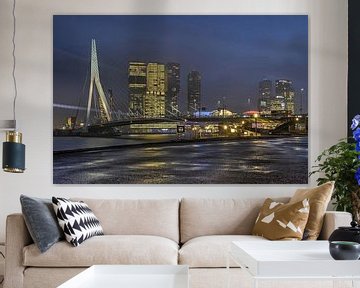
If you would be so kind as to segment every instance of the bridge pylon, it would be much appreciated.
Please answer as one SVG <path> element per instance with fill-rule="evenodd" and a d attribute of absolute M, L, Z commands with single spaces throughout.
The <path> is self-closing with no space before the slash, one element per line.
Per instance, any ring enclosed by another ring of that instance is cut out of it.
<path fill-rule="evenodd" d="M 100 117 L 101 123 L 111 122 L 112 120 L 110 111 L 110 107 L 105 95 L 100 79 L 98 61 L 97 56 L 96 43 L 95 39 L 92 39 L 91 44 L 91 74 L 88 100 L 86 120 L 85 126 L 86 130 L 90 123 L 90 115 L 92 103 L 92 99 L 96 100 L 94 88 L 96 88 L 97 93 L 99 97 L 97 97 L 99 110 L 100 110 Z"/>

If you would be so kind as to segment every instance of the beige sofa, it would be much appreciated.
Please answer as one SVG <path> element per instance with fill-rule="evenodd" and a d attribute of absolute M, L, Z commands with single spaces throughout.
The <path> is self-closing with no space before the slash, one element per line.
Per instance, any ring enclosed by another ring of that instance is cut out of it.
<path fill-rule="evenodd" d="M 237 240 L 268 241 L 261 237 L 250 235 L 254 223 L 264 199 L 199 199 L 185 198 L 180 201 L 176 199 L 142 200 L 113 200 L 83 199 L 89 206 L 101 222 L 105 235 L 92 238 L 75 248 L 65 241 L 59 242 L 42 255 L 32 241 L 21 214 L 12 214 L 7 217 L 6 241 L 5 288 L 46 288 L 55 287 L 92 265 L 97 264 L 184 264 L 190 266 L 190 282 L 191 288 L 224 288 L 227 280 L 226 265 L 226 259 L 227 251 L 231 241 Z M 326 212 L 322 234 L 321 238 L 326 239 L 337 226 L 348 225 L 351 219 L 350 214 L 343 212 Z M 231 262 L 231 287 L 243 282 L 243 272 Z"/>

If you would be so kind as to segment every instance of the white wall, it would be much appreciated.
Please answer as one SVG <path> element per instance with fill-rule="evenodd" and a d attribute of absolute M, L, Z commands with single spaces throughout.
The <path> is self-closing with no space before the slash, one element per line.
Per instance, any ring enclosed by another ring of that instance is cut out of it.
<path fill-rule="evenodd" d="M 347 0 L 341 0 L 157 0 L 84 0 L 80 1 L 66 0 L 17 0 L 17 75 L 19 95 L 17 108 L 19 128 L 23 133 L 27 151 L 27 171 L 22 176 L 0 172 L 0 242 L 4 241 L 6 215 L 10 213 L 20 211 L 19 196 L 22 193 L 39 197 L 49 197 L 53 195 L 67 196 L 80 196 L 98 198 L 152 198 L 189 197 L 250 197 L 283 196 L 291 195 L 297 186 L 291 185 L 125 185 L 52 185 L 52 14 L 309 14 L 309 32 L 310 38 L 309 61 L 310 143 L 309 161 L 311 164 L 320 151 L 346 135 L 346 113 L 347 33 Z M 11 75 L 11 35 L 12 31 L 11 0 L 1 0 L 0 8 L 0 119 L 12 119 L 11 106 L 13 91 Z M 0 139 L 5 139 L 1 132 Z"/>

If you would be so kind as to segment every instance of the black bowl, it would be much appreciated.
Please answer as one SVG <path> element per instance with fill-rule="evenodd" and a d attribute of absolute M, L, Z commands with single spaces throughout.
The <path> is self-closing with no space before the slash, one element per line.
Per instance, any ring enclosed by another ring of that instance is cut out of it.
<path fill-rule="evenodd" d="M 331 241 L 329 247 L 330 253 L 332 257 L 336 260 L 358 260 L 360 256 L 360 244 L 356 242 L 340 241 Z"/>

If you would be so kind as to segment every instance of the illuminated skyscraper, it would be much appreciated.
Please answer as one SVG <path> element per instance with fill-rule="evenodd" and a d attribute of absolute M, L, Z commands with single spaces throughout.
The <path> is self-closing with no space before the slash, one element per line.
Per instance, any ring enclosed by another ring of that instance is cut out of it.
<path fill-rule="evenodd" d="M 178 100 L 180 89 L 180 64 L 176 63 L 168 63 L 166 64 L 167 76 L 167 85 L 168 87 L 166 97 L 166 115 L 172 116 L 177 115 L 178 115 L 179 108 L 178 104 Z"/>
<path fill-rule="evenodd" d="M 144 99 L 144 116 L 149 118 L 156 117 L 165 117 L 165 101 L 167 89 L 167 80 L 166 69 L 164 64 L 156 63 L 148 63 L 146 73 L 146 93 Z"/>
<path fill-rule="evenodd" d="M 140 116 L 144 115 L 144 99 L 146 92 L 146 86 L 147 64 L 142 62 L 129 62 L 128 73 L 129 100 L 129 112 L 136 115 Z"/>
<path fill-rule="evenodd" d="M 279 79 L 281 80 L 276 80 L 275 85 L 275 99 L 274 103 L 277 104 L 275 107 L 277 111 L 280 110 L 284 111 L 291 115 L 295 114 L 294 99 L 294 94 L 295 96 L 294 90 L 292 85 L 292 81 L 283 79 Z"/>
<path fill-rule="evenodd" d="M 76 117 L 72 116 L 70 118 L 69 116 L 66 120 L 66 125 L 64 126 L 68 129 L 74 129 L 76 124 Z"/>
<path fill-rule="evenodd" d="M 261 114 L 270 114 L 271 112 L 271 108 L 272 88 L 272 81 L 270 80 L 266 80 L 266 79 L 259 82 L 258 99 L 258 110 L 259 110 Z"/>
<path fill-rule="evenodd" d="M 188 113 L 192 116 L 195 112 L 199 112 L 201 108 L 201 76 L 199 72 L 197 71 L 191 71 L 188 75 Z"/>
<path fill-rule="evenodd" d="M 272 98 L 271 103 L 271 109 L 272 113 L 275 112 L 280 112 L 284 113 L 285 111 L 285 101 L 284 96 L 280 95 L 276 95 L 276 96 Z"/>

